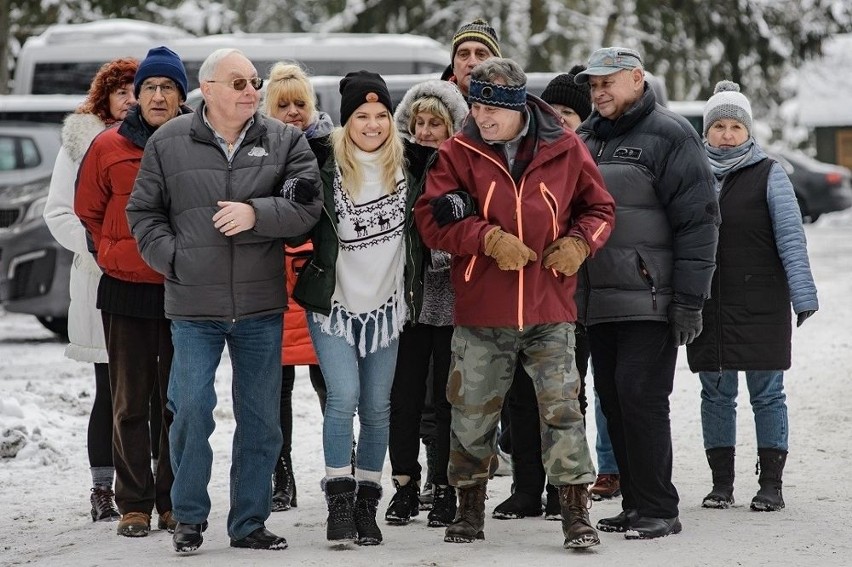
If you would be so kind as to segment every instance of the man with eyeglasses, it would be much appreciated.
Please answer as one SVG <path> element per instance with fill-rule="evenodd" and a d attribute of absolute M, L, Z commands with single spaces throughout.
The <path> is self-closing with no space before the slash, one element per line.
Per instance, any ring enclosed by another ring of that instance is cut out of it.
<path fill-rule="evenodd" d="M 166 47 L 157 47 L 150 50 L 139 66 L 133 82 L 138 104 L 130 109 L 120 126 L 106 130 L 93 141 L 80 166 L 75 193 L 75 212 L 86 227 L 92 250 L 103 273 L 97 293 L 97 307 L 101 310 L 110 365 L 109 369 L 114 421 L 113 452 L 116 473 L 115 494 L 121 517 L 116 531 L 122 536 L 141 537 L 149 533 L 152 508 L 159 512 L 158 528 L 173 530 L 175 525 L 170 494 L 173 478 L 169 454 L 168 430 L 173 416 L 165 406 L 173 350 L 169 322 L 164 313 L 164 278 L 143 261 L 128 224 L 125 208 L 139 168 L 146 143 L 153 132 L 174 117 L 192 110 L 181 105 L 186 96 L 187 78 L 183 64 L 178 56 Z M 163 413 L 156 476 L 152 473 L 150 459 L 149 407 L 152 393 L 156 388 L 163 404 L 151 410 Z"/>
<path fill-rule="evenodd" d="M 283 238 L 306 234 L 318 219 L 322 208 L 321 185 L 316 159 L 300 130 L 258 113 L 260 80 L 252 63 L 237 49 L 220 49 L 209 55 L 198 72 L 204 101 L 195 115 L 178 118 L 152 135 L 126 211 L 144 260 L 166 277 L 165 310 L 172 323 L 174 351 L 168 403 L 175 415 L 170 435 L 175 480 L 172 494 L 177 525 L 172 542 L 177 553 L 193 551 L 201 545 L 211 505 L 207 490 L 213 458 L 209 438 L 214 429 L 213 411 L 216 405 L 215 376 L 224 345 L 228 345 L 232 370 L 233 413 L 236 421 L 232 457 L 228 530 L 231 547 L 284 550 L 288 542 L 265 528 L 271 509 L 271 479 L 283 439 L 279 427 L 281 314 L 287 305 L 284 271 Z"/>

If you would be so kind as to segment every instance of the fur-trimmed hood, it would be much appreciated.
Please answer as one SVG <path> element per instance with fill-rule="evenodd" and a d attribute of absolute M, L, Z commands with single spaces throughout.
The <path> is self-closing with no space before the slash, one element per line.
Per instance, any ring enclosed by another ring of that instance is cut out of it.
<path fill-rule="evenodd" d="M 64 146 L 69 156 L 74 162 L 79 163 L 85 154 L 94 138 L 108 126 L 96 115 L 92 114 L 87 114 L 74 113 L 69 115 L 65 118 L 61 134 L 62 145 Z"/>
<path fill-rule="evenodd" d="M 439 98 L 449 110 L 454 123 L 454 132 L 458 132 L 469 110 L 464 97 L 454 84 L 436 79 L 437 80 L 428 80 L 415 85 L 408 90 L 399 104 L 394 114 L 397 127 L 401 135 L 413 142 L 413 136 L 408 130 L 408 124 L 411 118 L 411 109 L 415 101 L 426 96 L 433 96 Z"/>

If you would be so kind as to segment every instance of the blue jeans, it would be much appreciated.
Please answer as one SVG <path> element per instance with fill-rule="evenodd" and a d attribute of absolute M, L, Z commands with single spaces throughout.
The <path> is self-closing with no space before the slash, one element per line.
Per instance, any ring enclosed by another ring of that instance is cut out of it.
<path fill-rule="evenodd" d="M 326 383 L 327 395 L 323 426 L 323 449 L 327 477 L 351 475 L 351 458 L 353 435 L 353 419 L 357 410 L 359 422 L 359 434 L 357 446 L 355 475 L 358 480 L 380 482 L 389 438 L 390 398 L 394 375 L 399 341 L 394 338 L 387 347 L 380 347 L 373 353 L 368 352 L 364 358 L 359 356 L 358 347 L 348 344 L 346 338 L 324 333 L 309 311 L 307 318 L 310 333 Z M 374 335 L 375 321 L 371 319 L 366 323 L 352 320 L 356 337 L 363 332 L 368 338 Z"/>
<path fill-rule="evenodd" d="M 701 415 L 705 449 L 724 447 L 736 447 L 736 400 L 738 388 L 738 371 L 727 370 L 720 372 L 698 372 L 702 386 L 701 399 Z M 747 385 L 754 415 L 757 443 L 758 448 L 772 448 L 786 451 L 788 447 L 788 419 L 782 371 L 745 371 Z"/>
<path fill-rule="evenodd" d="M 182 523 L 199 524 L 207 519 L 211 505 L 207 487 L 210 481 L 213 456 L 209 438 L 215 427 L 213 412 L 217 400 L 214 386 L 215 374 L 226 342 L 231 357 L 233 410 L 236 424 L 233 441 L 230 474 L 230 509 L 228 519 L 228 534 L 233 539 L 242 539 L 264 524 L 271 511 L 271 478 L 282 442 L 279 420 L 279 405 L 281 382 L 281 361 L 282 319 L 280 313 L 235 321 L 172 321 L 174 352 L 168 394 L 168 406 L 175 414 L 170 433 L 171 456 L 175 479 L 171 494 L 175 518 Z"/>
<path fill-rule="evenodd" d="M 595 396 L 595 419 L 597 431 L 595 448 L 597 458 L 598 474 L 619 474 L 618 468 L 607 427 L 607 420 L 601 408 L 599 397 Z"/>

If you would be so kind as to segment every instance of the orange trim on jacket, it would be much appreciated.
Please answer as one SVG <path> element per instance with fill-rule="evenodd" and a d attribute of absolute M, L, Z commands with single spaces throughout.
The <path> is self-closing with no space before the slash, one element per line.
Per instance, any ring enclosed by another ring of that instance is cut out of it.
<path fill-rule="evenodd" d="M 528 109 L 535 114 L 539 136 L 535 155 L 517 184 L 494 149 L 481 140 L 474 122 L 468 117 L 464 129 L 439 148 L 437 160 L 428 173 L 425 193 L 415 205 L 415 215 L 418 227 L 427 246 L 448 251 L 454 255 L 451 278 L 456 292 L 455 324 L 468 326 L 513 326 L 521 329 L 528 325 L 576 321 L 576 309 L 573 296 L 576 287 L 576 276 L 569 276 L 542 267 L 543 250 L 558 237 L 576 236 L 588 242 L 592 255 L 604 244 L 611 231 L 614 218 L 614 203 L 586 146 L 573 132 L 564 132 L 552 110 L 533 97 L 528 97 Z M 538 258 L 516 273 L 500 270 L 494 260 L 484 255 L 484 235 L 495 226 L 516 236 L 537 253 Z M 479 206 L 476 214 L 442 228 L 434 222 L 428 201 L 459 188 L 469 192 Z"/>

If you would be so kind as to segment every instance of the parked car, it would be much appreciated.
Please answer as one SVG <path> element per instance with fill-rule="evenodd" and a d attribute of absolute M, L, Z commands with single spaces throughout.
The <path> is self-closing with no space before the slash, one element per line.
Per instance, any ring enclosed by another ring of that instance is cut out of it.
<path fill-rule="evenodd" d="M 821 162 L 801 152 L 769 147 L 767 154 L 781 164 L 787 172 L 794 186 L 802 215 L 806 221 L 815 222 L 822 214 L 843 210 L 852 206 L 852 171 L 845 167 Z"/>
<path fill-rule="evenodd" d="M 42 218 L 55 159 L 60 147 L 60 126 L 56 124 L 44 124 L 21 122 L 0 122 L 0 302 L 6 311 L 33 314 L 48 329 L 63 336 L 67 336 L 67 316 L 70 299 L 69 290 L 70 267 L 74 255 L 62 247 L 55 241 Z"/>
<path fill-rule="evenodd" d="M 818 161 L 799 151 L 773 147 L 763 147 L 768 156 L 781 164 L 787 173 L 793 185 L 804 222 L 815 222 L 822 214 L 844 210 L 852 206 L 852 171 L 845 167 Z M 685 117 L 700 134 L 703 127 L 703 101 L 670 101 L 667 107 Z"/>

